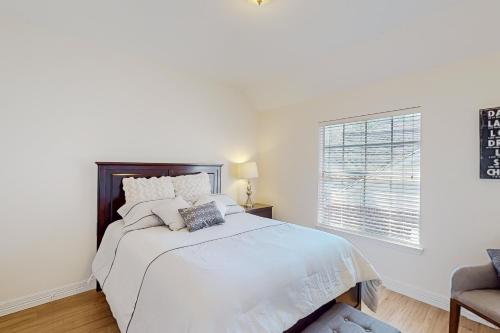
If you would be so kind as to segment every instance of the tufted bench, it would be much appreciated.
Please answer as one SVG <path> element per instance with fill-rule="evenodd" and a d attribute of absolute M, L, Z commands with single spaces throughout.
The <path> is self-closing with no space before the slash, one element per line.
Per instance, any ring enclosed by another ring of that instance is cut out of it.
<path fill-rule="evenodd" d="M 364 333 L 368 332 L 373 333 L 401 333 L 400 331 L 382 322 L 343 303 L 339 303 L 334 305 L 331 309 L 324 314 L 316 321 L 306 328 L 302 333 Z"/>

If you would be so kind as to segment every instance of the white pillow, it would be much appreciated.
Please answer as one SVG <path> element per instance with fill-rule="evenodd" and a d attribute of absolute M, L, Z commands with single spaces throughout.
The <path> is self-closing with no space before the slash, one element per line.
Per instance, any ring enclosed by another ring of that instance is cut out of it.
<path fill-rule="evenodd" d="M 181 197 L 177 196 L 176 198 L 168 201 L 164 201 L 160 204 L 152 208 L 152 212 L 162 220 L 164 224 L 168 226 L 171 230 L 176 231 L 181 229 L 186 226 L 182 217 L 179 212 L 179 209 L 189 208 L 191 205 Z"/>
<path fill-rule="evenodd" d="M 130 203 L 126 204 L 119 209 L 118 212 L 122 217 L 124 222 L 124 231 L 129 231 L 164 225 L 163 224 L 162 220 L 152 212 L 152 208 L 164 202 L 172 201 L 174 199 L 160 199 L 162 200 L 157 200 L 141 202 L 133 204 Z"/>
<path fill-rule="evenodd" d="M 202 202 L 203 203 L 207 203 L 211 201 L 215 201 L 220 203 L 224 205 L 225 207 L 225 215 L 230 215 L 238 213 L 242 213 L 245 212 L 245 209 L 236 203 L 236 201 L 230 197 L 224 194 L 208 194 L 210 195 L 205 195 L 200 198 L 196 203 L 196 205 L 198 205 Z"/>
<path fill-rule="evenodd" d="M 143 217 L 139 219 L 134 223 L 134 222 L 129 225 L 125 226 L 124 224 L 123 230 L 126 232 L 154 227 L 162 226 L 163 222 L 155 215 L 154 214 L 150 214 Z"/>
<path fill-rule="evenodd" d="M 218 199 L 214 196 L 206 195 L 196 202 L 194 206 L 198 206 L 206 204 L 214 201 L 217 207 L 223 218 L 226 214 L 226 205 L 219 199 Z"/>
<path fill-rule="evenodd" d="M 125 197 L 127 203 L 134 203 L 160 199 L 173 198 L 175 197 L 175 192 L 171 177 L 153 177 L 151 178 L 125 178 L 122 180 Z"/>
<path fill-rule="evenodd" d="M 175 194 L 181 196 L 190 203 L 194 203 L 198 200 L 203 196 L 211 193 L 211 187 L 209 175 L 206 173 L 200 173 L 200 174 L 180 176 L 176 177 L 172 177 L 172 181 L 175 189 Z"/>
<path fill-rule="evenodd" d="M 237 204 L 236 205 L 226 206 L 226 215 L 230 215 L 240 213 L 244 213 L 245 211 L 245 209 L 241 206 Z"/>

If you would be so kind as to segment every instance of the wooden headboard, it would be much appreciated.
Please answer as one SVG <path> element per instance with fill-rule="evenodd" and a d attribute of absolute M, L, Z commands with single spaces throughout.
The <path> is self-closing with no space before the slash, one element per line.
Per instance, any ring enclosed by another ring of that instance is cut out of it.
<path fill-rule="evenodd" d="M 95 162 L 98 166 L 98 214 L 97 237 L 97 247 L 99 247 L 105 231 L 108 225 L 121 218 L 116 211 L 125 203 L 125 198 L 122 186 L 122 179 L 128 177 L 134 177 L 138 178 L 143 177 L 178 176 L 206 172 L 210 177 L 212 188 L 212 193 L 220 193 L 221 189 L 221 172 L 222 164 L 191 164 L 169 163 L 137 163 L 115 162 Z"/>

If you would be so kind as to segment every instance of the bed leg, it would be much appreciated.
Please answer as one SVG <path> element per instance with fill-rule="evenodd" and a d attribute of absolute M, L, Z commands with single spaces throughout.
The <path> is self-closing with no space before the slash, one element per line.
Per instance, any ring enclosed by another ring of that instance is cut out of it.
<path fill-rule="evenodd" d="M 357 304 L 355 308 L 361 311 L 362 309 L 362 301 L 361 297 L 362 291 L 362 283 L 358 283 L 356 284 L 357 298 Z"/>

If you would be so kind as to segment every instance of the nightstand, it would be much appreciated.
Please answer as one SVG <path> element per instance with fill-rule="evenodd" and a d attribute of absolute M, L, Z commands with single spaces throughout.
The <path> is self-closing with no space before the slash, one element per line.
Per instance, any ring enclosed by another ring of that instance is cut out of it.
<path fill-rule="evenodd" d="M 245 212 L 251 214 L 267 218 L 272 218 L 272 212 L 273 206 L 271 205 L 255 203 L 253 208 L 249 208 L 245 207 Z"/>

